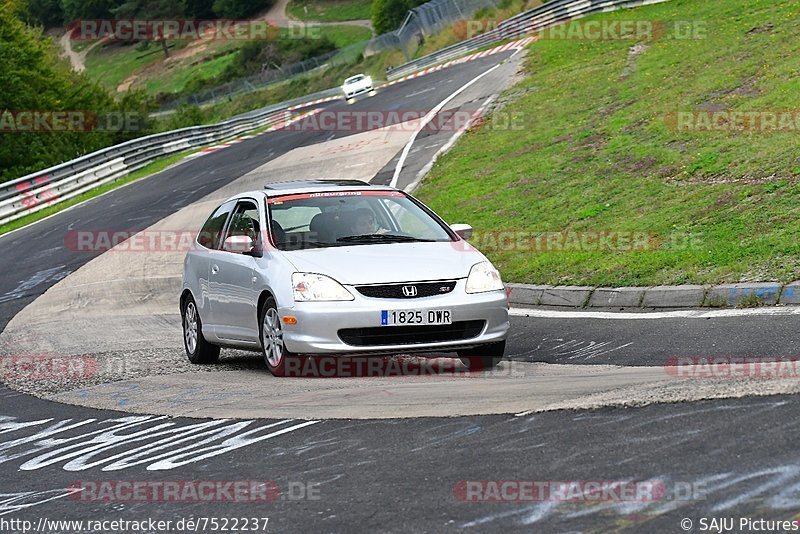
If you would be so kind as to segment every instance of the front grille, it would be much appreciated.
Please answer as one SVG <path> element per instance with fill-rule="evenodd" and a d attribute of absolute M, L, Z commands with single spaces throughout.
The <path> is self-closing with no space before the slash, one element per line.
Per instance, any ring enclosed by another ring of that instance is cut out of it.
<path fill-rule="evenodd" d="M 425 282 L 401 284 L 380 285 L 358 286 L 356 288 L 362 295 L 374 298 L 394 298 L 398 299 L 419 298 L 445 294 L 452 292 L 456 285 L 456 281 L 440 281 L 438 282 Z M 404 288 L 406 288 L 406 292 L 404 294 Z M 412 291 L 408 288 L 414 288 Z"/>
<path fill-rule="evenodd" d="M 480 320 L 454 322 L 450 325 L 432 325 L 394 326 L 342 329 L 338 333 L 341 340 L 348 345 L 357 346 L 404 345 L 464 340 L 476 337 L 480 334 L 484 327 L 486 321 Z"/>

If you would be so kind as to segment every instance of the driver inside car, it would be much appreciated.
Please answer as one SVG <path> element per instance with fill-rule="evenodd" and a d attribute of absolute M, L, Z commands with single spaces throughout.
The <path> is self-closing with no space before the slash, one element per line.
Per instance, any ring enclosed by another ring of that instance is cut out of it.
<path fill-rule="evenodd" d="M 374 212 L 366 207 L 356 210 L 350 227 L 351 235 L 372 235 L 385 232 L 385 229 L 382 228 L 377 224 Z"/>

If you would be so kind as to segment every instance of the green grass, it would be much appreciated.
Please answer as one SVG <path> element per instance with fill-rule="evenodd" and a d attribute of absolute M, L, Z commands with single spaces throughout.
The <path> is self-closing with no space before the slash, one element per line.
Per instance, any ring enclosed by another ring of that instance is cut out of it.
<path fill-rule="evenodd" d="M 80 52 L 88 47 L 93 45 L 97 41 L 89 40 L 71 40 L 71 46 L 72 50 L 76 52 Z"/>
<path fill-rule="evenodd" d="M 235 53 L 230 53 L 193 65 L 183 65 L 177 68 L 173 69 L 156 78 L 148 78 L 143 87 L 149 94 L 166 93 L 177 93 L 184 89 L 184 88 L 189 81 L 196 78 L 203 79 L 211 78 L 221 73 L 235 58 Z"/>
<path fill-rule="evenodd" d="M 327 36 L 338 48 L 343 48 L 353 44 L 368 40 L 372 35 L 371 29 L 359 26 L 341 25 L 335 26 L 324 26 L 307 28 L 306 32 L 313 32 L 312 36 L 319 37 Z"/>
<path fill-rule="evenodd" d="M 157 160 L 119 180 L 105 184 L 97 188 L 67 200 L 0 226 L 0 235 L 4 234 L 23 227 L 50 216 L 54 214 L 135 181 L 162 171 L 197 150 L 192 150 Z"/>
<path fill-rule="evenodd" d="M 371 15 L 371 0 L 292 0 L 286 9 L 289 15 L 300 20 L 332 22 L 355 20 L 369 20 Z"/>
<path fill-rule="evenodd" d="M 190 80 L 212 78 L 223 72 L 227 66 L 234 61 L 237 50 L 245 44 L 244 40 L 233 41 L 212 41 L 197 55 L 162 65 L 155 65 L 163 60 L 163 55 L 158 46 L 152 45 L 145 51 L 140 50 L 134 45 L 124 45 L 116 43 L 109 46 L 95 48 L 87 56 L 86 61 L 87 75 L 115 93 L 121 83 L 133 75 L 138 75 L 131 88 L 144 89 L 149 95 L 157 95 L 161 93 L 177 93 L 183 90 Z M 316 38 L 327 37 L 339 48 L 366 41 L 371 35 L 371 31 L 367 28 L 355 26 L 338 25 L 306 28 L 302 37 Z M 187 46 L 188 41 L 173 41 L 171 51 L 177 51 Z M 285 39 L 287 30 L 282 30 Z"/>
<path fill-rule="evenodd" d="M 114 43 L 107 46 L 98 46 L 88 53 L 85 62 L 87 75 L 93 79 L 99 81 L 101 85 L 114 92 L 122 82 L 139 69 L 163 59 L 163 55 L 159 47 L 153 46 L 144 51 L 137 50 L 135 45 L 127 45 Z M 184 47 L 186 42 L 175 41 L 171 43 L 174 47 L 171 51 Z"/>
<path fill-rule="evenodd" d="M 505 95 L 506 107 L 464 136 L 451 152 L 439 160 L 417 194 L 448 221 L 471 223 L 478 231 L 477 247 L 482 247 L 480 232 L 617 231 L 652 233 L 651 249 L 636 252 L 504 250 L 484 238 L 484 249 L 509 282 L 618 286 L 768 280 L 787 282 L 800 278 L 800 202 L 800 157 L 797 152 L 798 133 L 678 132 L 669 126 L 666 116 L 677 111 L 710 109 L 751 110 L 800 110 L 800 38 L 796 5 L 768 0 L 731 0 L 711 3 L 694 0 L 674 0 L 668 3 L 601 15 L 595 19 L 640 20 L 676 21 L 704 21 L 708 30 L 706 39 L 677 39 L 668 34 L 648 42 L 649 48 L 634 58 L 630 55 L 631 41 L 544 40 L 530 46 L 526 65 L 527 77 Z"/>

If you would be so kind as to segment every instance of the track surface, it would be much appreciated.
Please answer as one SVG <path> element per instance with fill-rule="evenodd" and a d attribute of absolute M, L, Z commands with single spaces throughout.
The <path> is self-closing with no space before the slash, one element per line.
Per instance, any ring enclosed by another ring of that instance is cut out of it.
<path fill-rule="evenodd" d="M 750 516 L 757 519 L 790 519 L 800 511 L 800 459 L 793 443 L 800 438 L 798 400 L 792 396 L 656 405 L 640 408 L 520 415 L 376 421 L 320 421 L 302 427 L 303 421 L 256 419 L 231 430 L 235 436 L 253 430 L 248 439 L 267 436 L 276 429 L 292 430 L 235 449 L 229 441 L 221 454 L 210 456 L 213 445 L 194 435 L 198 420 L 144 418 L 129 429 L 104 437 L 99 431 L 121 423 L 112 421 L 130 415 L 56 404 L 0 388 L 0 519 L 178 519 L 186 517 L 270 517 L 270 531 L 440 531 L 470 529 L 480 532 L 514 529 L 550 532 L 625 530 L 680 532 L 681 518 Z M 93 258 L 63 248 L 64 233 L 70 229 L 142 229 L 289 150 L 348 134 L 323 132 L 273 132 L 199 158 L 96 199 L 0 239 L 4 253 L 0 261 L 0 327 L 53 284 Z M 797 354 L 795 317 L 757 317 L 620 321 L 592 319 L 515 319 L 508 352 L 513 360 L 576 364 L 661 365 L 672 356 L 792 356 Z M 285 495 L 291 484 L 315 484 L 319 499 L 283 500 L 261 504 L 207 503 L 133 503 L 73 502 L 64 489 L 81 480 L 194 480 L 274 480 Z M 454 487 L 463 480 L 526 480 L 658 480 L 668 489 L 691 486 L 695 497 L 632 503 L 464 503 L 454 497 Z M 356 105 L 353 109 L 428 109 L 501 58 L 491 57 L 400 84 Z M 156 448 L 163 436 L 155 426 L 168 423 L 188 440 Z M 46 441 L 48 427 L 53 437 L 68 441 Z M 216 428 L 235 422 L 208 422 Z M 74 457 L 66 458 L 70 446 L 76 447 Z"/>

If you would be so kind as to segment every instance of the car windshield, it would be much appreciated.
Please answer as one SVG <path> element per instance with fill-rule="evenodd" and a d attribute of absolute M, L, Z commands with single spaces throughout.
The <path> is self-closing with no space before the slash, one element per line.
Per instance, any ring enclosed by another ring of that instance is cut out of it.
<path fill-rule="evenodd" d="M 363 75 L 357 75 L 352 77 L 345 80 L 345 84 L 351 84 L 355 83 L 364 79 L 366 77 Z"/>
<path fill-rule="evenodd" d="M 288 195 L 268 199 L 273 239 L 277 247 L 283 250 L 360 245 L 420 242 L 453 241 L 453 235 L 441 221 L 427 209 L 403 193 L 395 191 L 336 191 Z"/>

